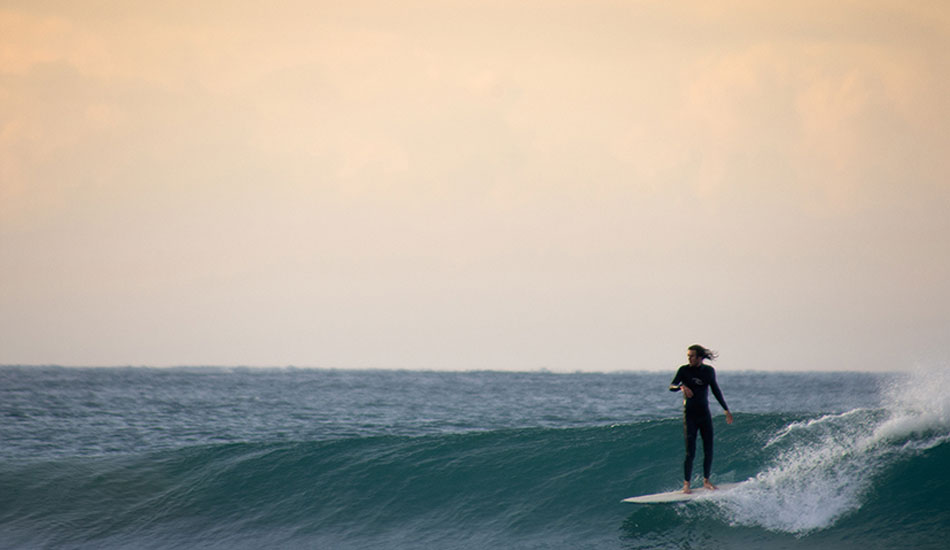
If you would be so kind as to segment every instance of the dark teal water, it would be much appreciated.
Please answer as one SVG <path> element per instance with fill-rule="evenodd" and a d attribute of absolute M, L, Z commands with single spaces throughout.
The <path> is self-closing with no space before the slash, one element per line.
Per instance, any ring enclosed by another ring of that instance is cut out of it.
<path fill-rule="evenodd" d="M 671 374 L 603 374 L 215 369 L 83 369 L 4 367 L 0 369 L 0 548 L 407 548 L 478 549 L 677 548 L 946 548 L 950 519 L 950 399 L 931 390 L 942 378 L 849 373 L 785 374 L 719 371 L 720 384 L 737 420 L 729 427 L 718 413 L 715 481 L 748 481 L 738 489 L 704 502 L 657 506 L 620 503 L 623 497 L 676 488 L 683 453 L 679 397 L 665 390 Z"/>

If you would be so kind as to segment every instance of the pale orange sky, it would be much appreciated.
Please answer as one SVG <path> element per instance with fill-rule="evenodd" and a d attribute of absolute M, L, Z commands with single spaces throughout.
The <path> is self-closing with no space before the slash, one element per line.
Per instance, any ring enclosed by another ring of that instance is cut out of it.
<path fill-rule="evenodd" d="M 683 363 L 686 345 L 698 342 L 720 349 L 722 369 L 895 370 L 948 366 L 942 347 L 950 329 L 950 16 L 945 2 L 497 2 L 484 0 L 385 2 L 119 2 L 3 2 L 0 6 L 0 364 L 390 367 L 448 369 L 657 370 Z"/>

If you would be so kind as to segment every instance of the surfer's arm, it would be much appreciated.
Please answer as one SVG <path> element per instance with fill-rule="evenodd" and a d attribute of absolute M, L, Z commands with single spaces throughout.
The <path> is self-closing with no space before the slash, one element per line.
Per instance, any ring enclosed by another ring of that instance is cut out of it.
<path fill-rule="evenodd" d="M 672 392 L 680 391 L 683 386 L 682 380 L 683 368 L 678 369 L 674 378 L 670 384 L 669 389 Z"/>
<path fill-rule="evenodd" d="M 714 372 L 713 373 L 710 384 L 713 394 L 725 412 L 726 416 L 727 423 L 730 424 L 734 421 L 731 413 L 725 401 L 721 391 L 716 380 Z"/>
<path fill-rule="evenodd" d="M 682 391 L 686 399 L 693 398 L 693 392 L 683 381 L 686 377 L 686 371 L 685 373 L 686 366 L 682 366 L 677 372 L 669 388 L 670 392 Z"/>
<path fill-rule="evenodd" d="M 682 384 L 678 385 L 671 385 L 669 389 L 673 392 L 682 390 L 686 399 L 694 397 L 692 391 L 686 386 Z"/>
<path fill-rule="evenodd" d="M 693 393 L 691 389 L 684 384 L 680 383 L 675 385 L 671 384 L 669 388 L 671 392 L 674 392 L 682 390 L 682 391 L 687 399 L 693 397 Z"/>
<path fill-rule="evenodd" d="M 723 396 L 721 391 L 715 381 L 714 379 L 711 384 L 711 388 L 715 397 L 723 409 L 728 412 L 729 408 L 726 403 Z"/>

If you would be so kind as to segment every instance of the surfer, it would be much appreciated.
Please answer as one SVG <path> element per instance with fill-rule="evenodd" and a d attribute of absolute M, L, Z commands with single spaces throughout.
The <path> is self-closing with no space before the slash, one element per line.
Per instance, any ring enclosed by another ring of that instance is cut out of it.
<path fill-rule="evenodd" d="M 733 424 L 733 417 L 727 406 L 716 380 L 714 367 L 704 364 L 704 360 L 713 360 L 718 356 L 715 352 L 699 345 L 691 345 L 687 351 L 688 364 L 680 367 L 669 387 L 670 391 L 682 391 L 684 395 L 684 429 L 686 448 L 684 467 L 685 480 L 683 487 L 683 493 L 691 493 L 690 484 L 696 447 L 697 431 L 702 437 L 704 457 L 703 466 L 703 486 L 711 491 L 716 488 L 709 480 L 713 455 L 713 424 L 708 402 L 708 391 L 711 387 L 714 396 L 725 411 L 727 424 Z"/>

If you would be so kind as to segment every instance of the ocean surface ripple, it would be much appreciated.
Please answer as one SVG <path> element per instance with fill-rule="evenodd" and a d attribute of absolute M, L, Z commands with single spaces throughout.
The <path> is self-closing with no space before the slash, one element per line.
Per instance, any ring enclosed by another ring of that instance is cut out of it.
<path fill-rule="evenodd" d="M 677 488 L 681 469 L 682 435 L 679 397 L 665 390 L 671 373 L 545 373 L 374 371 L 298 369 L 0 367 L 0 548 L 359 548 L 524 549 L 631 548 L 944 548 L 950 528 L 950 397 L 933 393 L 934 376 L 834 373 L 719 372 L 719 381 L 737 419 L 728 427 L 714 403 L 716 437 L 715 480 L 745 482 L 736 489 L 696 503 L 651 506 L 620 503 L 624 497 Z"/>

